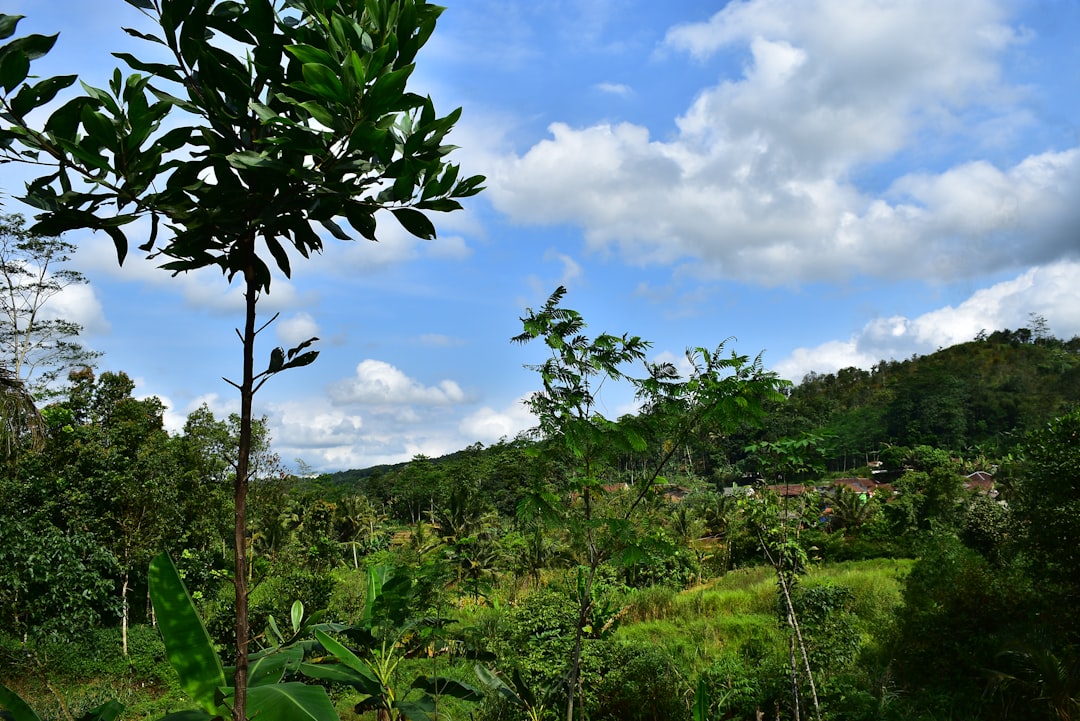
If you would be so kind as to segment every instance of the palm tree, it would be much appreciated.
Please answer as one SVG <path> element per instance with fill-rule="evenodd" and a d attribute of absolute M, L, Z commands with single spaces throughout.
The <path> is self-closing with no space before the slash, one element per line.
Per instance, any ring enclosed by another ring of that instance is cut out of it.
<path fill-rule="evenodd" d="M 3 447 L 5 457 L 10 459 L 21 444 L 28 443 L 34 447 L 39 447 L 44 437 L 44 426 L 42 417 L 35 404 L 35 400 L 23 382 L 8 369 L 0 367 L 0 443 Z"/>

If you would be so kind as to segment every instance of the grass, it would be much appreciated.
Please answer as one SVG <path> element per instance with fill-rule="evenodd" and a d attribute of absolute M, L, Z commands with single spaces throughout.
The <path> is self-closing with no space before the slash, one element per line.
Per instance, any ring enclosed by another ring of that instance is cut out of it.
<path fill-rule="evenodd" d="M 701 672 L 723 654 L 760 658 L 785 651 L 785 637 L 779 626 L 776 611 L 776 580 L 771 568 L 751 568 L 736 571 L 685 591 L 657 588 L 645 589 L 632 594 L 618 634 L 624 639 L 663 647 L 682 671 L 691 676 Z M 834 584 L 849 587 L 854 595 L 853 611 L 859 619 L 865 645 L 875 645 L 902 602 L 903 580 L 914 562 L 909 560 L 875 559 L 834 564 L 814 568 L 799 581 L 805 585 Z"/>

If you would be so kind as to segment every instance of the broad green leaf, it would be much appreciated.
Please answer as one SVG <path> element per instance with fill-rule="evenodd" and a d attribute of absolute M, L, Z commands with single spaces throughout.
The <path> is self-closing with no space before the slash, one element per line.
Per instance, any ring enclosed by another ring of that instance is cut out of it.
<path fill-rule="evenodd" d="M 400 701 L 395 703 L 395 708 L 400 714 L 410 721 L 430 721 L 435 708 L 434 701 L 429 698 L 422 698 L 416 701 Z"/>
<path fill-rule="evenodd" d="M 251 687 L 248 691 L 246 712 L 248 718 L 256 718 L 260 721 L 338 721 L 339 717 L 324 688 L 299 682 Z"/>
<path fill-rule="evenodd" d="M 341 664 L 318 664 L 302 663 L 299 668 L 300 673 L 310 678 L 333 682 L 351 686 L 362 693 L 374 696 L 381 694 L 383 690 L 382 686 L 375 677 L 366 671 L 358 671 Z"/>
<path fill-rule="evenodd" d="M 15 31 L 17 24 L 24 16 L 18 15 L 8 15 L 0 14 L 0 39 L 5 39 L 11 36 Z"/>
<path fill-rule="evenodd" d="M 159 77 L 178 83 L 182 83 L 183 79 L 180 73 L 180 67 L 175 65 L 170 65 L 159 63 L 149 63 L 139 60 L 129 53 L 117 52 L 111 54 L 115 57 L 124 61 L 131 69 L 146 72 Z"/>
<path fill-rule="evenodd" d="M 321 98 L 337 102 L 343 102 L 347 99 L 342 82 L 335 71 L 325 65 L 314 63 L 305 63 L 302 68 L 304 80 L 308 88 Z"/>
<path fill-rule="evenodd" d="M 325 219 L 320 221 L 325 228 L 330 231 L 334 237 L 340 240 L 351 240 L 352 238 L 334 221 L 330 219 Z"/>
<path fill-rule="evenodd" d="M 119 701 L 113 700 L 88 711 L 81 716 L 77 721 L 116 721 L 126 709 Z"/>
<path fill-rule="evenodd" d="M 335 639 L 331 637 L 321 630 L 316 630 L 315 633 L 316 638 L 323 647 L 343 664 L 363 674 L 370 674 L 368 664 L 358 657 L 349 649 Z M 370 677 L 374 680 L 374 675 Z"/>
<path fill-rule="evenodd" d="M 409 233 L 419 238 L 427 240 L 435 239 L 436 235 L 436 231 L 434 226 L 430 220 L 421 212 L 410 208 L 399 208 L 391 210 L 399 222 Z"/>
<path fill-rule="evenodd" d="M 41 719 L 21 697 L 13 691 L 0 683 L 0 707 L 6 710 L 11 716 L 14 721 L 41 721 Z"/>
<path fill-rule="evenodd" d="M 518 706 L 524 706 L 525 702 L 499 675 L 480 664 L 476 664 L 474 668 L 476 674 L 480 680 L 486 687 L 502 696 L 511 703 Z"/>
<path fill-rule="evenodd" d="M 17 50 L 5 54 L 0 61 L 0 84 L 8 94 L 12 92 L 18 85 L 24 81 L 29 73 L 30 61 L 26 54 Z"/>
<path fill-rule="evenodd" d="M 294 635 L 299 632 L 302 624 L 304 613 L 304 605 L 299 599 L 293 602 L 291 609 L 291 622 Z M 289 351 L 289 356 L 292 357 L 295 351 L 310 344 L 315 339 L 312 339 Z"/>
<path fill-rule="evenodd" d="M 454 679 L 438 676 L 420 676 L 413 681 L 411 688 L 420 690 L 433 695 L 442 695 L 469 701 L 479 701 L 482 697 L 481 692 L 474 687 Z"/>
<path fill-rule="evenodd" d="M 333 67 L 336 63 L 335 59 L 325 51 L 307 44 L 298 43 L 293 45 L 288 45 L 283 49 L 303 64 L 313 64 Z"/>
<path fill-rule="evenodd" d="M 702 677 L 698 682 L 694 697 L 692 712 L 692 717 L 693 721 L 709 721 L 709 695 L 708 686 L 706 680 Z"/>
<path fill-rule="evenodd" d="M 287 671 L 294 671 L 298 668 L 303 657 L 303 649 L 298 647 L 281 650 L 274 650 L 252 655 L 249 659 L 248 683 L 250 687 L 280 683 Z"/>
<path fill-rule="evenodd" d="M 209 714 L 216 714 L 215 691 L 226 684 L 223 668 L 201 619 L 170 557 L 162 553 L 151 561 L 149 573 L 150 594 L 169 662 L 180 678 L 181 687 Z"/>

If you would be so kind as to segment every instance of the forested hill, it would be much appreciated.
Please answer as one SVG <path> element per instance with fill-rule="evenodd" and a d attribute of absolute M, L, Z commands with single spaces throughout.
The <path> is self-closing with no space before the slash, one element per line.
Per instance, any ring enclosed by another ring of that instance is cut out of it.
<path fill-rule="evenodd" d="M 807 433 L 828 437 L 829 467 L 835 471 L 847 468 L 888 446 L 912 447 L 925 444 L 970 456 L 1002 457 L 1012 451 L 1029 431 L 1080 404 L 1080 336 L 1064 342 L 1046 333 L 1038 321 L 1035 329 L 1000 330 L 931 354 L 900 361 L 882 361 L 869 370 L 850 368 L 827 374 L 810 373 L 790 390 L 788 401 L 770 408 L 764 427 L 720 438 L 712 433 L 687 450 L 696 475 L 724 483 L 724 475 L 735 477 L 742 473 L 746 446 L 759 441 L 792 438 Z M 399 475 L 407 463 L 343 471 L 322 476 L 319 482 L 337 489 L 376 486 Z M 476 445 L 430 462 L 444 468 L 480 462 L 502 464 L 508 452 L 515 456 L 527 442 L 519 439 L 484 449 Z"/>
<path fill-rule="evenodd" d="M 982 334 L 974 340 L 904 361 L 883 361 L 869 370 L 846 368 L 834 374 L 810 374 L 792 390 L 788 402 L 774 414 L 767 433 L 778 438 L 807 431 L 833 435 L 836 454 L 872 452 L 886 444 L 903 446 L 930 445 L 971 455 L 972 451 L 997 458 L 1011 451 L 1027 432 L 1080 404 L 1080 337 L 1066 341 L 1026 328 Z"/>

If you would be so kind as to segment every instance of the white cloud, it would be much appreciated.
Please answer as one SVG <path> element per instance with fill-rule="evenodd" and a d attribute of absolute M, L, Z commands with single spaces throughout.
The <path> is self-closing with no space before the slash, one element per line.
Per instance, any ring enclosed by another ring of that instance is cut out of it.
<path fill-rule="evenodd" d="M 489 198 L 515 221 L 540 224 L 573 223 L 583 226 L 589 248 L 603 253 L 615 247 L 631 264 L 685 264 L 684 273 L 701 278 L 736 278 L 771 285 L 809 280 L 840 279 L 857 272 L 886 277 L 963 277 L 1046 260 L 1068 252 L 1063 229 L 1076 226 L 1078 151 L 1037 154 L 1006 168 L 968 159 L 944 170 L 898 178 L 884 196 L 864 190 L 855 181 L 868 167 L 890 172 L 885 163 L 930 138 L 963 137 L 969 152 L 979 149 L 979 127 L 988 127 L 987 143 L 999 143 L 1002 128 L 1016 127 L 1028 113 L 1016 106 L 1023 93 L 1002 83 L 1000 64 L 1004 51 L 1026 40 L 1025 32 L 1008 26 L 1004 11 L 992 1 L 879 3 L 868 0 L 751 0 L 729 3 L 707 22 L 672 28 L 665 47 L 688 52 L 703 62 L 723 47 L 746 48 L 743 73 L 703 90 L 676 122 L 679 132 L 669 139 L 653 139 L 646 128 L 629 123 L 577 127 L 553 122 L 549 135 L 522 154 L 506 154 L 493 166 Z"/>
<path fill-rule="evenodd" d="M 367 408 L 364 415 L 338 407 L 325 399 L 317 399 L 273 404 L 269 408 L 270 427 L 275 449 L 287 463 L 300 458 L 317 470 L 326 471 L 368 467 L 379 464 L 403 462 L 420 453 L 434 458 L 455 451 L 479 440 L 488 441 L 488 436 L 475 434 L 449 409 L 440 406 L 396 407 L 388 413 L 379 408 Z"/>
<path fill-rule="evenodd" d="M 633 94 L 633 90 L 630 86 L 621 83 L 605 82 L 601 82 L 594 86 L 597 90 L 603 93 L 622 97 L 626 97 Z"/>
<path fill-rule="evenodd" d="M 468 439 L 467 443 L 481 442 L 488 444 L 494 443 L 504 438 L 512 438 L 521 432 L 537 426 L 537 420 L 526 405 L 529 399 L 529 394 L 516 400 L 506 408 L 499 410 L 486 406 L 481 408 L 462 419 L 459 427 L 462 435 Z"/>
<path fill-rule="evenodd" d="M 311 315 L 305 312 L 299 312 L 287 318 L 279 319 L 275 327 L 275 331 L 279 340 L 288 347 L 293 347 L 314 337 L 319 336 L 320 332 L 319 325 Z"/>
<path fill-rule="evenodd" d="M 73 285 L 67 287 L 57 295 L 53 297 L 43 309 L 41 317 L 63 319 L 77 323 L 82 326 L 85 334 L 107 334 L 110 330 L 110 325 L 93 287 L 89 285 Z"/>
<path fill-rule="evenodd" d="M 797 348 L 789 357 L 771 366 L 780 376 L 799 382 L 808 372 L 829 373 L 851 366 L 867 369 L 881 360 L 903 359 L 915 354 L 929 354 L 938 349 L 971 340 L 981 332 L 1029 326 L 1031 313 L 1046 318 L 1052 332 L 1059 337 L 1067 338 L 1080 334 L 1080 262 L 1063 261 L 1030 270 L 1015 278 L 978 291 L 955 307 L 944 307 L 913 318 L 894 316 L 873 319 L 847 340 L 832 340 L 812 348 Z"/>
<path fill-rule="evenodd" d="M 358 364 L 354 377 L 334 383 L 330 389 L 330 396 L 336 405 L 353 404 L 391 406 L 415 404 L 422 405 L 452 405 L 466 402 L 466 395 L 453 380 L 443 380 L 434 386 L 425 386 L 389 363 L 372 359 L 367 359 Z"/>

